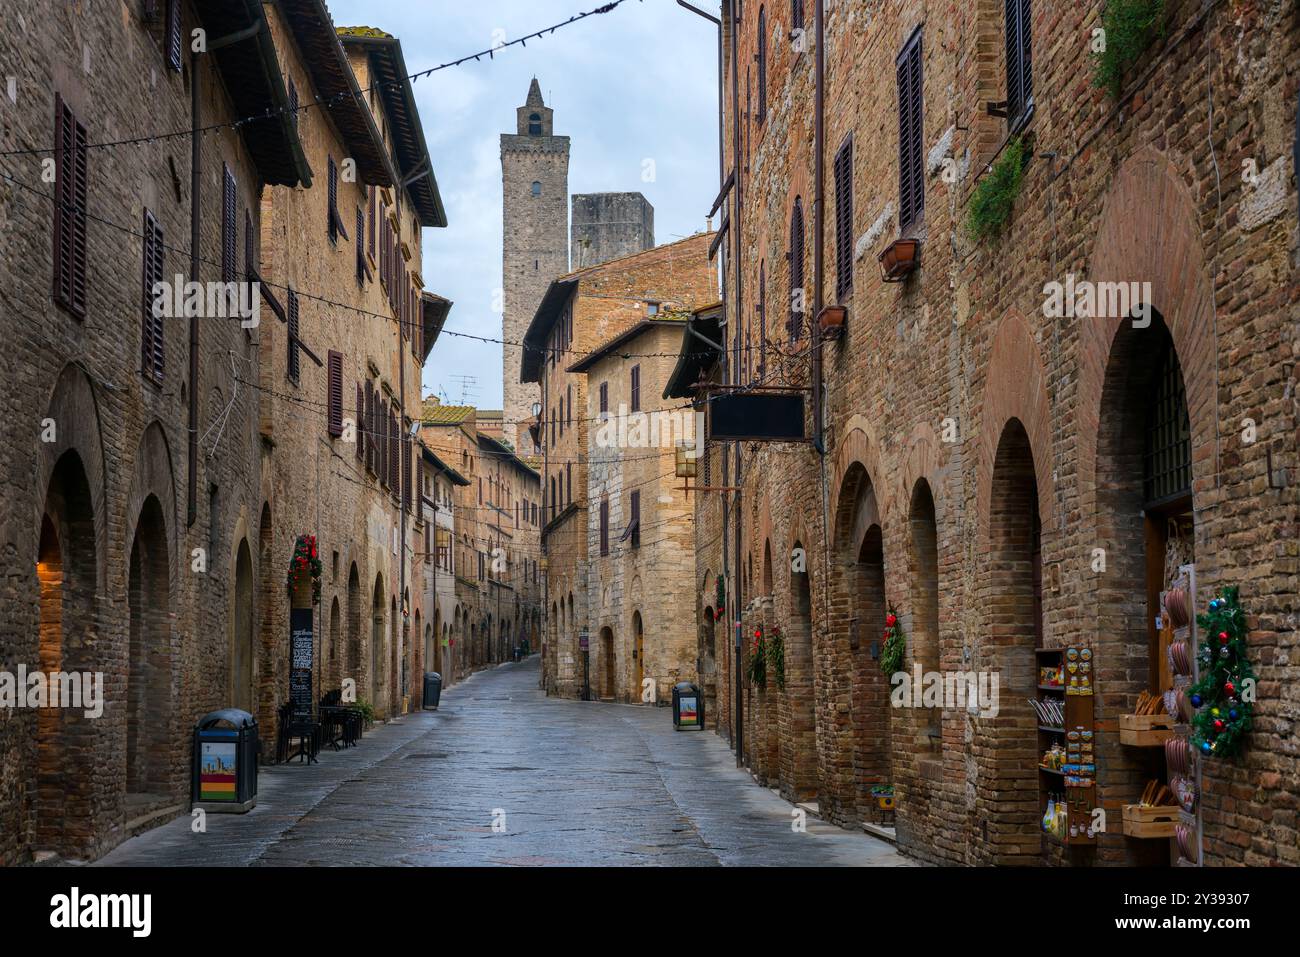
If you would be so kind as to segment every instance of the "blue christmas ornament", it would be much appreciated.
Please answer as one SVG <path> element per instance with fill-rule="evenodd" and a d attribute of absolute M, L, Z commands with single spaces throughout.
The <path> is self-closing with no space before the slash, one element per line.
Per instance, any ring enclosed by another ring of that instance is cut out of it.
<path fill-rule="evenodd" d="M 1208 754 L 1211 750 L 1211 745 L 1207 742 L 1203 742 L 1201 746 L 1203 752 Z"/>
<path fill-rule="evenodd" d="M 1229 718 L 1234 721 L 1236 721 L 1238 717 L 1238 713 L 1235 709 L 1231 709 L 1229 713 Z"/>
<path fill-rule="evenodd" d="M 1191 702 L 1193 706 L 1198 708 L 1201 706 L 1202 702 L 1201 696 L 1198 694 L 1193 694 L 1191 697 Z"/>

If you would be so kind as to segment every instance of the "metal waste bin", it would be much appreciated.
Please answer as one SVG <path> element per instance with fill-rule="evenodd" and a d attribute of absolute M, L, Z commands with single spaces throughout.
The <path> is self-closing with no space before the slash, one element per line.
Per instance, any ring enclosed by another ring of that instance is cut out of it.
<path fill-rule="evenodd" d="M 704 713 L 702 695 L 698 686 L 688 682 L 680 682 L 673 686 L 672 696 L 673 718 L 675 730 L 703 729 Z"/>
<path fill-rule="evenodd" d="M 192 806 L 213 812 L 243 813 L 256 806 L 259 741 L 257 721 L 250 713 L 237 709 L 224 709 L 207 714 L 196 724 L 193 735 Z"/>
<path fill-rule="evenodd" d="M 442 676 L 436 672 L 425 672 L 423 683 L 423 710 L 436 710 L 439 705 L 440 695 L 442 684 Z"/>

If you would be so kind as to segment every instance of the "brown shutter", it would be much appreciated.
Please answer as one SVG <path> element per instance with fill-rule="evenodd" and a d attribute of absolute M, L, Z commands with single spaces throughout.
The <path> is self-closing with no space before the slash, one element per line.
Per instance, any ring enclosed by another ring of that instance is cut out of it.
<path fill-rule="evenodd" d="M 288 376 L 295 384 L 299 381 L 300 367 L 299 342 L 299 302 L 297 294 L 293 289 L 289 289 L 288 294 Z"/>
<path fill-rule="evenodd" d="M 330 436 L 337 438 L 343 434 L 343 355 L 337 351 L 329 350 L 327 360 L 327 429 Z"/>
<path fill-rule="evenodd" d="M 767 46 L 765 8 L 760 7 L 758 18 L 757 52 L 756 56 L 757 64 L 758 101 L 757 116 L 757 121 L 760 125 L 764 123 L 766 117 L 767 103 Z"/>
<path fill-rule="evenodd" d="M 291 76 L 288 80 L 288 92 L 290 116 L 292 122 L 297 128 L 299 121 L 299 98 L 297 88 Z"/>
<path fill-rule="evenodd" d="M 630 492 L 630 516 L 631 544 L 634 549 L 640 546 L 640 530 L 639 526 L 640 516 L 640 490 Z"/>
<path fill-rule="evenodd" d="M 376 194 L 378 189 L 374 186 L 370 186 L 368 192 L 368 202 L 369 228 L 367 240 L 367 248 L 369 256 L 373 260 L 376 254 L 376 213 L 377 201 Z"/>
<path fill-rule="evenodd" d="M 600 505 L 599 516 L 600 546 L 600 555 L 608 555 L 609 551 L 609 504 L 608 500 L 603 500 Z"/>
<path fill-rule="evenodd" d="M 396 405 L 390 408 L 388 424 L 390 449 L 389 466 L 389 482 L 390 488 L 400 493 L 400 461 L 401 453 L 400 430 L 396 413 Z"/>
<path fill-rule="evenodd" d="M 359 286 L 363 286 L 366 278 L 366 265 L 363 238 L 365 234 L 365 213 L 359 206 L 356 211 L 356 226 L 358 237 L 356 245 L 356 279 Z"/>
<path fill-rule="evenodd" d="M 327 232 L 331 242 L 336 243 L 338 238 L 336 210 L 337 206 L 337 168 L 332 156 L 327 157 L 328 162 L 327 189 Z"/>
<path fill-rule="evenodd" d="M 143 303 L 142 326 L 142 375 L 156 383 L 162 385 L 164 374 L 163 316 L 154 314 L 153 306 L 154 302 L 153 286 L 163 278 L 164 260 L 164 247 L 162 230 L 152 213 L 146 209 L 144 213 L 144 248 L 142 270 L 142 293 Z"/>
<path fill-rule="evenodd" d="M 406 441 L 406 428 L 401 428 L 399 434 L 400 446 L 402 450 L 402 499 L 404 508 L 410 512 L 413 498 L 411 483 L 412 476 L 411 463 L 411 450 Z"/>
<path fill-rule="evenodd" d="M 835 189 L 836 252 L 837 270 L 836 292 L 839 299 L 843 299 L 852 291 L 853 241 L 852 237 L 853 219 L 853 196 L 852 167 L 853 144 L 851 134 L 837 153 L 833 166 Z"/>
<path fill-rule="evenodd" d="M 236 281 L 236 215 L 237 199 L 235 178 L 229 166 L 223 163 L 222 224 L 222 282 L 231 283 Z"/>
<path fill-rule="evenodd" d="M 376 438 L 379 445 L 379 453 L 377 457 L 377 470 L 382 485 L 387 488 L 389 484 L 390 437 L 389 420 L 386 399 L 377 401 L 376 414 Z"/>
<path fill-rule="evenodd" d="M 899 218 L 900 232 L 905 231 L 916 222 L 924 208 L 924 178 L 922 112 L 923 108 L 922 85 L 922 34 L 918 28 L 898 58 L 897 69 L 899 123 L 899 160 L 900 194 Z"/>
<path fill-rule="evenodd" d="M 366 467 L 373 475 L 376 471 L 376 447 L 374 422 L 375 418 L 375 394 L 373 388 L 367 383 L 365 393 L 365 402 L 364 435 Z"/>
<path fill-rule="evenodd" d="M 54 261 L 53 291 L 55 302 L 79 319 L 84 319 L 86 306 L 87 264 L 87 160 L 86 131 L 60 96 L 56 93 L 55 140 L 56 175 L 55 186 Z"/>
<path fill-rule="evenodd" d="M 256 251 L 255 236 L 251 214 L 251 209 L 246 209 L 245 224 L 245 276 L 250 281 L 257 272 L 258 266 L 256 259 Z"/>
<path fill-rule="evenodd" d="M 354 428 L 356 439 L 356 456 L 359 461 L 365 461 L 365 445 L 364 434 L 365 424 L 363 418 L 363 412 L 365 405 L 365 393 L 362 385 L 359 381 L 356 386 L 356 405 L 354 423 Z"/>
<path fill-rule="evenodd" d="M 631 368 L 631 384 L 630 411 L 640 411 L 640 369 L 639 364 Z"/>
<path fill-rule="evenodd" d="M 803 323 L 803 313 L 806 309 L 806 293 L 803 289 L 804 283 L 804 224 L 801 198 L 796 197 L 792 215 L 789 251 L 790 263 L 789 315 L 787 333 L 790 341 L 797 341 L 801 334 Z"/>
<path fill-rule="evenodd" d="M 167 62 L 171 69 L 177 72 L 182 71 L 182 25 L 180 0 L 168 0 L 167 10 L 166 41 Z"/>

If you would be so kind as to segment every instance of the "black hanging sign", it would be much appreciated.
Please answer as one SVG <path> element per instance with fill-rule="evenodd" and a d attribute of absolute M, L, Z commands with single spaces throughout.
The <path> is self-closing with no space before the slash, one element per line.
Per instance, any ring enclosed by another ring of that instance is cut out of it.
<path fill-rule="evenodd" d="M 737 392 L 716 394 L 710 401 L 708 440 L 713 441 L 805 441 L 804 393 L 800 392 Z"/>
<path fill-rule="evenodd" d="M 314 648 L 313 609 L 309 608 L 292 608 L 290 612 L 291 649 L 290 696 L 295 714 L 312 714 L 314 710 L 313 670 Z"/>

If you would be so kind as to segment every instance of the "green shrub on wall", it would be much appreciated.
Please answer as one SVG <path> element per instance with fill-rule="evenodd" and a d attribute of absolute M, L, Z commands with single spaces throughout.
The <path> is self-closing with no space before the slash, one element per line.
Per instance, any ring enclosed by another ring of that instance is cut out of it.
<path fill-rule="evenodd" d="M 1014 204 L 1023 184 L 1025 164 L 1025 145 L 1019 137 L 1010 141 L 987 175 L 976 186 L 970 204 L 966 225 L 968 236 L 977 241 L 998 235 L 1010 217 Z"/>
<path fill-rule="evenodd" d="M 1124 79 L 1156 37 L 1164 35 L 1165 0 L 1108 0 L 1101 22 L 1102 35 L 1094 41 L 1093 56 L 1096 70 L 1095 85 L 1107 89 L 1112 96 L 1118 99 L 1122 92 Z"/>

